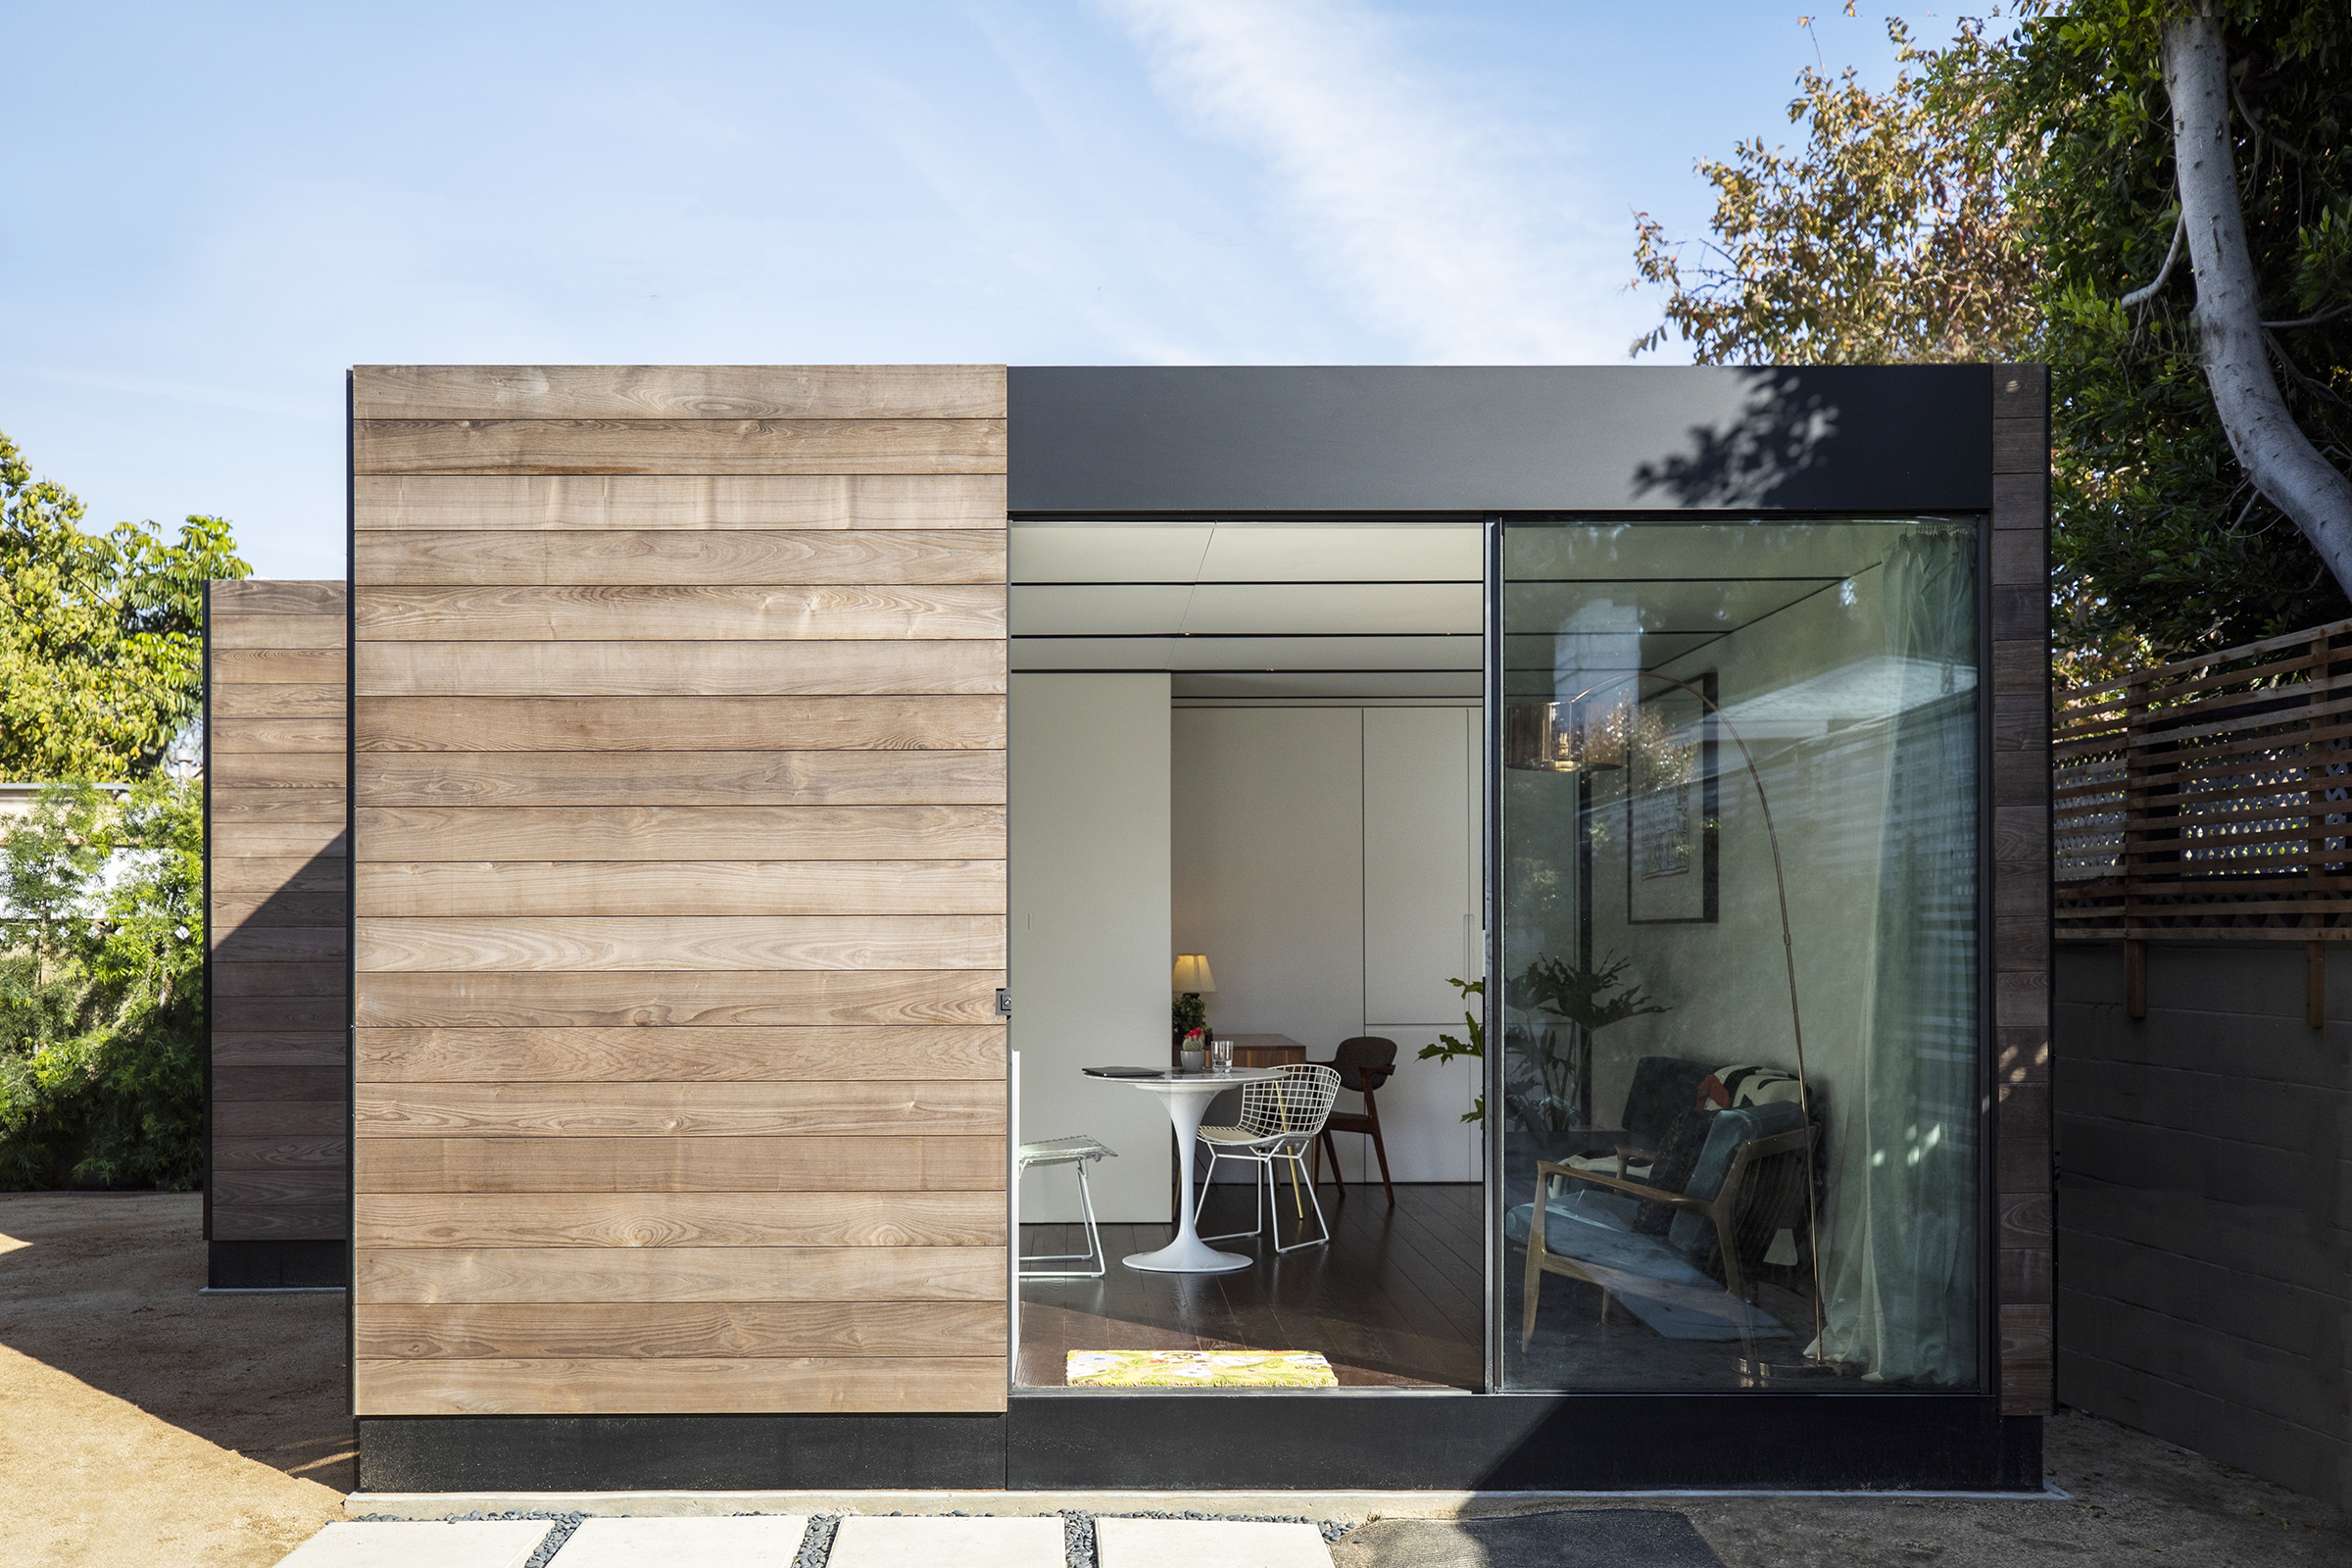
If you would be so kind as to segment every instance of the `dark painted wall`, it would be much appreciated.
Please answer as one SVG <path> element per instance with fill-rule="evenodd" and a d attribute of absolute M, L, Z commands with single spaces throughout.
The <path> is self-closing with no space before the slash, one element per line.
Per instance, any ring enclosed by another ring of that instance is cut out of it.
<path fill-rule="evenodd" d="M 2060 944 L 2055 974 L 2055 1110 L 2059 1151 L 2057 1376 L 2058 1398 L 2342 1506 L 2352 1506 L 2352 1419 L 2347 1413 L 2352 1358 L 2352 950 L 2331 948 L 2326 1027 L 2315 1032 L 2304 1024 L 2304 949 L 2299 945 L 2150 945 L 2147 1017 L 2125 1018 L 2121 945 Z"/>
<path fill-rule="evenodd" d="M 1985 366 L 1767 368 L 1666 367 L 1376 368 L 1012 368 L 1008 373 L 1009 509 L 1016 514 L 1754 510 L 1895 513 L 1984 511 L 1991 505 L 1992 373 Z"/>

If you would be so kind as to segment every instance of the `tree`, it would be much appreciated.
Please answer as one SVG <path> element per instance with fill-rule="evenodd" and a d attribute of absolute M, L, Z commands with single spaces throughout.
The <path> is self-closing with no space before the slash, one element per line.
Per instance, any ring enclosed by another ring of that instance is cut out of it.
<path fill-rule="evenodd" d="M 202 792 L 199 782 L 150 773 L 120 800 L 86 783 L 53 784 L 10 832 L 0 858 L 0 1190 L 63 1185 L 188 1187 L 200 1173 L 203 1103 Z"/>
<path fill-rule="evenodd" d="M 1800 73 L 1788 119 L 1807 131 L 1806 145 L 1794 155 L 1756 138 L 1736 145 L 1732 161 L 1696 165 L 1717 194 L 1710 241 L 1675 241 L 1648 214 L 1637 214 L 1638 279 L 1669 290 L 1662 324 L 1634 345 L 1636 354 L 1660 348 L 1671 333 L 1690 343 L 1698 364 L 1860 364 L 2026 358 L 2037 337 L 2034 237 L 2008 196 L 2038 151 L 2031 134 L 1994 127 L 1988 110 L 2001 83 L 2002 50 L 1972 18 L 1942 49 L 1921 49 L 1899 19 L 1886 25 L 1901 65 L 1895 84 L 1880 95 L 1861 87 L 1851 68 L 1836 78 L 1810 67 Z"/>
<path fill-rule="evenodd" d="M 2236 451 L 2209 381 L 2196 295 L 2218 265 L 2201 259 L 2196 288 L 2175 264 L 2184 233 L 2163 46 L 2166 22 L 2181 23 L 2186 6 L 2139 0 L 2079 0 L 2063 11 L 2039 5 L 2010 41 L 1994 115 L 2010 133 L 2032 136 L 2042 150 L 2012 195 L 2042 246 L 2041 301 L 2054 396 L 2053 539 L 2063 673 L 2193 654 L 2352 614 L 2352 600 Z M 2230 113 L 2208 112 L 2192 138 L 2208 158 L 2219 135 L 2234 189 L 2247 248 L 2228 355 L 2240 376 L 2256 340 L 2276 368 L 2280 408 L 2320 457 L 2340 466 L 2352 452 L 2352 151 L 2348 128 L 2352 22 L 2333 0 L 2230 5 L 2219 16 Z"/>
<path fill-rule="evenodd" d="M 50 480 L 35 481 L 18 447 L 0 433 L 0 776 L 28 779 L 127 778 L 156 764 L 200 708 L 202 598 L 207 579 L 247 577 L 252 569 L 236 556 L 228 523 L 213 516 L 189 516 L 172 543 L 148 523 L 123 523 L 101 535 L 80 527 L 86 509 L 74 495 Z"/>

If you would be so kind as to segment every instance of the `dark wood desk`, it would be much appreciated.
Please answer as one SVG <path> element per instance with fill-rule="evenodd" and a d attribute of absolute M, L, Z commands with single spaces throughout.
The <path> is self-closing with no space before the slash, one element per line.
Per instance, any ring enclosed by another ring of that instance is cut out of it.
<path fill-rule="evenodd" d="M 1234 1044 L 1233 1065 L 1237 1067 L 1265 1068 L 1303 1063 L 1307 1060 L 1305 1046 L 1281 1034 L 1225 1034 L 1212 1032 L 1211 1039 L 1230 1039 Z"/>

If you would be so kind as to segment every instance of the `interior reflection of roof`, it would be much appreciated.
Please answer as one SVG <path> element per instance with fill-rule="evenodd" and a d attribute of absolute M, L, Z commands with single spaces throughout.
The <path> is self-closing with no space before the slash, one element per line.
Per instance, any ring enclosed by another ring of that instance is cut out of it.
<path fill-rule="evenodd" d="M 1177 698 L 1475 699 L 1481 682 L 1483 528 L 1470 522 L 1161 520 L 1012 523 L 1008 547 L 1010 664 L 1015 671 L 1167 671 Z M 1573 548 L 1559 548 L 1561 531 L 1516 535 L 1528 564 L 1555 570 L 1583 558 L 1610 574 L 1509 578 L 1504 592 L 1506 691 L 1547 690 L 1555 629 L 1577 606 L 1614 597 L 1642 614 L 1642 664 L 1656 668 L 1838 583 L 1843 573 L 1820 570 L 1833 553 L 1849 572 L 1864 537 L 1888 525 L 1839 525 L 1832 553 L 1822 532 L 1785 523 L 1662 528 L 1589 524 Z M 1720 567 L 1735 531 L 1738 555 L 1770 550 L 1781 573 L 1725 575 Z M 1621 569 L 1638 537 L 1646 570 L 1636 576 Z M 1655 570 L 1703 561 L 1713 570 Z"/>

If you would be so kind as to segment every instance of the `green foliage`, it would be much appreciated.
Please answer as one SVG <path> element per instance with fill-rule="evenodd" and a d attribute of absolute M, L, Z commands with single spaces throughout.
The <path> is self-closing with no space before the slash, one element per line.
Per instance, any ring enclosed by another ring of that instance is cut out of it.
<path fill-rule="evenodd" d="M 2023 359 L 2037 332 L 2032 294 L 2034 244 L 2009 198 L 2010 185 L 2034 163 L 2035 142 L 1988 117 L 2004 56 L 1979 20 L 1963 18 L 1954 40 L 1940 49 L 1921 49 L 1899 19 L 1886 24 L 1902 69 L 1883 95 L 1863 89 L 1851 69 L 1836 79 L 1810 67 L 1800 73 L 1788 120 L 1806 130 L 1806 144 L 1794 154 L 1756 138 L 1737 144 L 1731 161 L 1697 164 L 1717 195 L 1709 241 L 1678 241 L 1645 214 L 1636 215 L 1639 280 L 1666 287 L 1665 321 L 1634 345 L 1637 355 L 1680 336 L 1701 364 L 1853 364 Z"/>
<path fill-rule="evenodd" d="M 2044 149 L 2016 194 L 2045 256 L 2040 285 L 2053 388 L 2055 601 L 2061 620 L 2062 675 L 2086 680 L 2108 668 L 2193 654 L 2352 614 L 2352 606 L 2290 522 L 2253 488 L 2231 453 L 2203 377 L 2193 318 L 2196 285 L 2183 256 L 2153 299 L 2128 310 L 2119 299 L 2157 279 L 2179 221 L 2170 119 L 2160 58 L 2161 24 L 2172 8 L 2142 0 L 2079 0 L 2064 10 L 2038 5 L 2012 41 L 1998 117 Z M 2270 321 L 2314 321 L 2271 328 L 2274 365 L 2291 414 L 2322 454 L 2341 467 L 2352 453 L 2352 20 L 2338 0 L 2258 5 L 2239 0 L 2223 8 L 2237 112 L 2232 122 L 2246 235 Z"/>
<path fill-rule="evenodd" d="M 1638 983 L 1627 983 L 1624 978 L 1631 960 L 1612 957 L 1596 969 L 1583 969 L 1554 956 L 1535 959 L 1505 994 L 1510 1004 L 1525 1010 L 1549 1013 L 1577 1024 L 1590 1033 L 1638 1015 L 1669 1010 L 1647 999 Z"/>
<path fill-rule="evenodd" d="M 85 783 L 54 784 L 9 832 L 0 890 L 0 1190 L 86 1185 L 190 1187 L 200 1172 L 204 1030 L 202 984 L 202 791 L 199 782 L 151 774 L 120 801 Z M 119 872 L 110 888 L 104 873 L 112 860 Z"/>
<path fill-rule="evenodd" d="M 1450 1034 L 1441 1034 L 1436 1043 L 1423 1047 L 1417 1054 L 1417 1059 L 1452 1060 L 1458 1057 L 1483 1058 L 1485 1052 L 1484 1024 L 1478 1010 L 1466 1006 L 1464 1020 L 1468 1036 L 1467 1042 Z M 1472 996 L 1483 997 L 1486 988 L 1483 980 L 1474 982 L 1450 977 L 1446 983 L 1456 989 L 1460 998 L 1466 1004 Z M 1482 1093 L 1475 1101 L 1473 1108 L 1460 1116 L 1459 1120 L 1471 1123 L 1483 1122 L 1485 1112 L 1484 1097 Z"/>
<path fill-rule="evenodd" d="M 1172 1008 L 1172 1027 L 1179 1034 L 1205 1027 L 1205 1003 L 1199 994 L 1187 993 L 1176 995 Z"/>
<path fill-rule="evenodd" d="M 187 517 L 174 544 L 148 524 L 122 523 L 102 535 L 80 527 L 86 510 L 75 496 L 51 480 L 35 480 L 17 446 L 0 433 L 0 778 L 124 778 L 155 765 L 200 706 L 202 597 L 207 579 L 247 577 L 251 568 L 236 556 L 227 522 L 208 516 Z"/>

